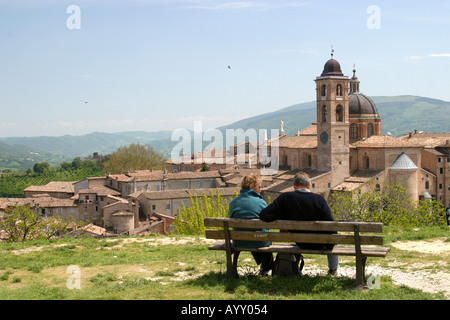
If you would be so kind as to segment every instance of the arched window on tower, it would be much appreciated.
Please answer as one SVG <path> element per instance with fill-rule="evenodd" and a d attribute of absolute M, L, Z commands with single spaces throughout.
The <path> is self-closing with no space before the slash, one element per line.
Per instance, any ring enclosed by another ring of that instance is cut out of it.
<path fill-rule="evenodd" d="M 322 84 L 321 91 L 321 96 L 324 97 L 327 95 L 327 88 L 325 84 L 323 86 Z"/>
<path fill-rule="evenodd" d="M 374 130 L 373 125 L 372 123 L 369 123 L 367 129 L 367 136 L 368 138 L 372 136 L 374 134 Z"/>
<path fill-rule="evenodd" d="M 355 141 L 358 140 L 358 126 L 354 123 L 350 125 L 350 139 L 351 141 Z"/>
<path fill-rule="evenodd" d="M 322 110 L 322 122 L 327 122 L 327 106 L 325 105 L 323 105 Z"/>
<path fill-rule="evenodd" d="M 338 122 L 342 122 L 343 120 L 343 107 L 340 105 L 338 105 L 336 109 L 336 121 Z"/>
<path fill-rule="evenodd" d="M 342 87 L 339 83 L 336 88 L 336 95 L 339 97 L 343 96 L 342 95 Z"/>

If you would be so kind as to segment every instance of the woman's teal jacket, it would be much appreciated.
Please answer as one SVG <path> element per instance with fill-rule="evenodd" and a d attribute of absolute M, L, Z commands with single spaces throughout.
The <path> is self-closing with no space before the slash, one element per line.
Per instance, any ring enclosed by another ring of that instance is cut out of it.
<path fill-rule="evenodd" d="M 240 195 L 231 201 L 229 205 L 229 218 L 248 219 L 259 219 L 259 215 L 262 209 L 267 206 L 267 204 L 258 193 L 251 189 L 240 189 Z M 271 243 L 266 241 L 246 241 L 234 240 L 233 245 L 237 247 L 251 248 L 255 248 L 264 247 L 270 246 Z M 237 230 L 259 230 L 263 231 L 268 232 L 268 230 L 264 229 L 234 229 Z"/>

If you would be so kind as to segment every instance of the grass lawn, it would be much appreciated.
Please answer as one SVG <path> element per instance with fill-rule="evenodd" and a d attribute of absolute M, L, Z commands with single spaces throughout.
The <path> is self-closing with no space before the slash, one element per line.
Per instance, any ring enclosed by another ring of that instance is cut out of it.
<path fill-rule="evenodd" d="M 198 237 L 156 235 L 130 238 L 124 237 L 105 239 L 82 238 L 16 243 L 0 243 L 0 300 L 7 300 L 142 300 L 347 300 L 445 300 L 443 293 L 430 293 L 400 285 L 396 285 L 388 275 L 382 275 L 378 289 L 354 291 L 355 280 L 344 276 L 332 277 L 322 274 L 298 278 L 262 277 L 257 275 L 257 267 L 249 253 L 242 253 L 240 259 L 241 278 L 228 281 L 225 275 L 226 264 L 224 252 L 208 251 L 208 244 L 204 238 Z M 368 258 L 368 266 L 375 264 L 383 267 L 394 261 L 401 267 L 417 261 L 436 263 L 436 270 L 449 272 L 448 260 L 442 263 L 442 256 L 417 254 L 393 248 L 386 258 Z M 447 228 L 426 228 L 419 230 L 408 230 L 397 228 L 385 228 L 386 244 L 396 241 L 441 238 L 449 239 Z M 326 271 L 326 256 L 308 255 L 306 265 Z M 354 257 L 346 257 L 340 265 L 354 267 Z M 79 271 L 79 277 L 71 271 L 70 265 Z M 75 277 L 80 282 L 72 282 Z"/>

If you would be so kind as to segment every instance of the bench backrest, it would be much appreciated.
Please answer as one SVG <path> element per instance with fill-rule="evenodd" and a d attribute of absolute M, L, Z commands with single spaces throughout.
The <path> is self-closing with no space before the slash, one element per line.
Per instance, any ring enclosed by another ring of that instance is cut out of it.
<path fill-rule="evenodd" d="M 301 221 L 279 220 L 271 222 L 265 222 L 258 219 L 242 219 L 220 218 L 204 218 L 205 227 L 213 227 L 216 229 L 207 229 L 205 232 L 207 239 L 224 239 L 237 240 L 260 241 L 286 242 L 309 243 L 336 244 L 383 245 L 383 236 L 379 235 L 361 235 L 361 233 L 382 233 L 382 223 L 360 222 L 342 222 L 320 221 Z M 230 230 L 227 228 L 252 229 L 270 229 L 270 232 L 248 231 L 242 231 Z M 306 231 L 309 233 L 283 232 L 286 230 Z M 333 232 L 338 234 L 324 234 L 320 232 Z M 343 235 L 338 233 L 343 231 Z"/>

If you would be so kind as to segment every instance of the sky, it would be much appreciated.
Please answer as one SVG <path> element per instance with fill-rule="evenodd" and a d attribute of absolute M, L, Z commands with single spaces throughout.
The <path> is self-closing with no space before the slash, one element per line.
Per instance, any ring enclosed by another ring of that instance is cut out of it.
<path fill-rule="evenodd" d="M 315 78 L 320 75 L 332 49 L 345 75 L 351 77 L 354 64 L 360 82 L 360 91 L 369 96 L 416 95 L 450 101 L 449 79 L 450 75 L 450 2 L 435 0 L 422 1 L 414 0 L 333 0 L 310 1 L 304 0 L 264 0 L 258 1 L 200 0 L 0 0 L 0 137 L 81 135 L 97 131 L 104 132 L 176 130 L 180 128 L 193 129 L 195 121 L 201 121 L 204 130 L 232 123 L 238 120 L 274 111 L 296 104 L 315 100 Z"/>

